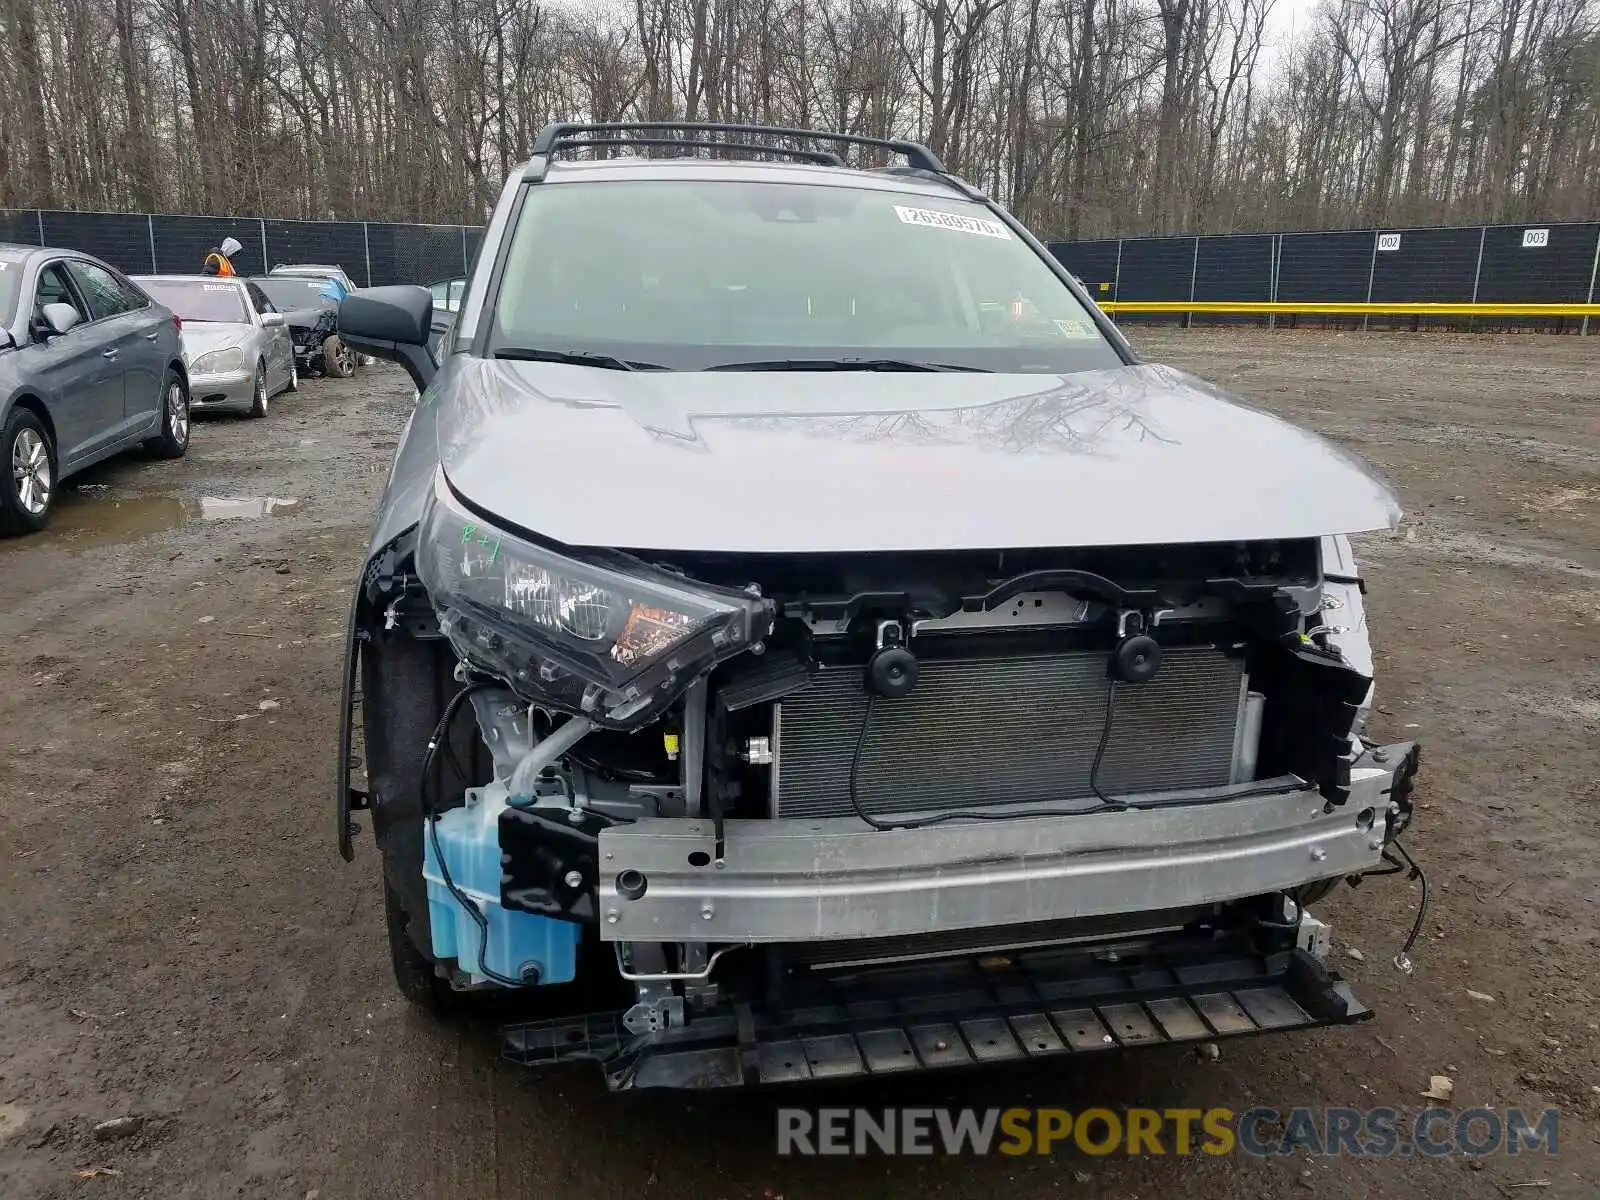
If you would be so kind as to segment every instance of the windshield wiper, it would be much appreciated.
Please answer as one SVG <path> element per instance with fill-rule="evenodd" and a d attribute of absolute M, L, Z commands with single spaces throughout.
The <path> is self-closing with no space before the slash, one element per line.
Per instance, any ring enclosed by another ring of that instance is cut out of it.
<path fill-rule="evenodd" d="M 839 371 L 930 372 L 987 372 L 985 368 L 964 365 L 905 359 L 882 358 L 878 359 L 858 358 L 834 359 L 785 359 L 722 363 L 706 368 L 711 371 L 749 370 L 754 371 Z"/>
<path fill-rule="evenodd" d="M 572 350 L 566 351 L 532 348 L 503 348 L 495 351 L 495 358 L 528 361 L 561 363 L 624 371 L 649 370 L 666 370 L 660 364 L 624 359 L 613 355 Z"/>

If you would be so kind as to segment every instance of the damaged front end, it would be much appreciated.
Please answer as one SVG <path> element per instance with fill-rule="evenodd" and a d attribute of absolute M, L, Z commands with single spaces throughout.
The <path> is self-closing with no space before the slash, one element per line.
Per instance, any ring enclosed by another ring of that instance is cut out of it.
<path fill-rule="evenodd" d="M 354 614 L 348 713 L 359 695 L 370 797 L 341 782 L 341 837 L 349 838 L 348 804 L 368 802 L 384 859 L 398 974 L 408 995 L 426 1002 L 536 984 L 555 1016 L 507 1030 L 509 1054 L 532 1065 L 593 1058 L 614 1086 L 708 1087 L 900 1071 L 1353 1021 L 1369 1014 L 1324 962 L 1329 932 L 1307 909 L 1340 882 L 1380 869 L 1409 819 L 1418 748 L 1363 738 L 1373 683 L 1360 584 L 1344 537 L 1065 549 L 842 553 L 578 552 L 505 527 L 452 493 L 440 475 L 420 525 L 373 560 Z"/>

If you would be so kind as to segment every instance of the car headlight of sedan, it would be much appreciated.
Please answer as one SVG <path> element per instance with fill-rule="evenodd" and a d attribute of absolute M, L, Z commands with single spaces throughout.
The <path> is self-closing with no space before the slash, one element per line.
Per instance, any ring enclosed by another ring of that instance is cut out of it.
<path fill-rule="evenodd" d="M 560 554 L 499 528 L 467 511 L 450 493 L 441 473 L 421 519 L 415 553 L 418 574 L 430 594 L 442 630 L 465 661 L 502 678 L 524 696 L 617 729 L 635 728 L 653 719 L 693 681 L 717 663 L 745 651 L 771 633 L 776 607 L 756 594 L 700 584 L 626 555 L 607 553 L 579 559 Z"/>
<path fill-rule="evenodd" d="M 193 374 L 220 374 L 241 372 L 244 368 L 244 354 L 242 348 L 235 346 L 212 351 L 202 355 L 193 362 L 190 369 Z"/>

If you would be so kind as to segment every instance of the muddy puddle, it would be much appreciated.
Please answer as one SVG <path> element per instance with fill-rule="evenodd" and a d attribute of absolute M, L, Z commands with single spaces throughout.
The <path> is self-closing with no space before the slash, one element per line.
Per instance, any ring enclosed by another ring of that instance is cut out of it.
<path fill-rule="evenodd" d="M 249 521 L 295 515 L 304 508 L 304 502 L 294 498 L 263 496 L 218 496 L 126 495 L 91 486 L 70 489 L 62 496 L 47 528 L 40 534 L 0 541 L 0 553 L 43 544 L 76 552 L 125 544 L 177 529 L 195 522 Z"/>

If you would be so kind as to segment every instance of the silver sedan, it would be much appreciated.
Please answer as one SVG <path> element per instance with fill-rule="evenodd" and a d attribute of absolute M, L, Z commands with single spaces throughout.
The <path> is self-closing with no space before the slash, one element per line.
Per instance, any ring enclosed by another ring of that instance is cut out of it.
<path fill-rule="evenodd" d="M 235 276 L 136 276 L 139 286 L 180 317 L 184 358 L 189 374 L 192 408 L 227 407 L 245 410 L 253 417 L 265 417 L 272 396 L 299 388 L 291 335 L 284 318 L 258 286 Z"/>

